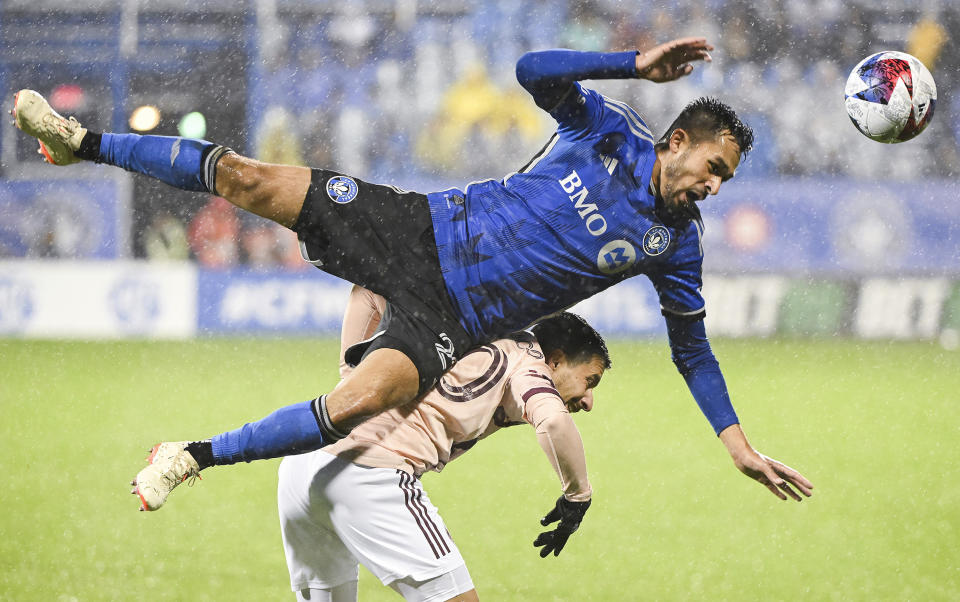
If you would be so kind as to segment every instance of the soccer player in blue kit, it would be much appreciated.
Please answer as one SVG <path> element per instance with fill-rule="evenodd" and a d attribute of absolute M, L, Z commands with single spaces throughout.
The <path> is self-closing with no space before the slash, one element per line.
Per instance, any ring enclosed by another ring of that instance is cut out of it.
<path fill-rule="evenodd" d="M 753 132 L 719 100 L 704 97 L 687 105 L 658 141 L 633 108 L 580 85 L 581 80 L 638 78 L 664 83 L 691 73 L 693 61 L 709 61 L 711 47 L 704 38 L 684 38 L 662 44 L 644 52 L 586 52 L 551 50 L 527 53 L 517 62 L 517 80 L 558 123 L 557 132 L 526 166 L 500 180 L 490 180 L 426 195 L 368 183 L 346 175 L 325 170 L 261 163 L 209 142 L 182 138 L 87 132 L 76 120 L 60 117 L 36 91 L 19 91 L 12 110 L 18 128 L 38 138 L 49 162 L 62 165 L 86 159 L 149 175 L 182 189 L 219 194 L 238 206 L 296 231 L 304 258 L 326 271 L 385 296 L 389 304 L 379 332 L 347 355 L 358 367 L 332 391 L 313 400 L 287 406 L 261 420 L 202 442 L 192 442 L 170 457 L 150 456 L 151 463 L 165 462 L 176 477 L 154 506 L 159 507 L 180 478 L 184 456 L 195 460 L 199 468 L 305 452 L 333 442 L 368 417 L 418 398 L 466 351 L 572 305 L 631 276 L 646 274 L 659 294 L 673 359 L 699 406 L 729 452 L 736 467 L 782 499 L 811 495 L 812 484 L 796 471 L 755 451 L 744 435 L 704 329 L 705 306 L 701 295 L 702 223 L 696 203 L 717 192 L 752 146 Z"/>

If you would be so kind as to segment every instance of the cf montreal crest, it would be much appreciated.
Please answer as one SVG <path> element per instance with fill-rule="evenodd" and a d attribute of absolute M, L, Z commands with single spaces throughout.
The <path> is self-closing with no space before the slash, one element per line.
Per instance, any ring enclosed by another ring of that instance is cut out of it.
<path fill-rule="evenodd" d="M 643 249 L 646 254 L 650 256 L 658 256 L 667 250 L 670 242 L 670 234 L 668 229 L 661 225 L 655 225 L 648 230 L 644 235 L 643 240 Z"/>
<path fill-rule="evenodd" d="M 352 178 L 345 176 L 336 176 L 329 179 L 326 185 L 326 191 L 330 199 L 335 202 L 341 204 L 345 204 L 350 202 L 356 198 L 358 193 L 358 187 L 356 183 Z"/>

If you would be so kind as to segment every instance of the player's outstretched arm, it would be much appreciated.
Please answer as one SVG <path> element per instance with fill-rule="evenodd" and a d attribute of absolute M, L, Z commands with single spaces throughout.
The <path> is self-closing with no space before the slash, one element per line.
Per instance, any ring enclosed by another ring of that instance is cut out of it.
<path fill-rule="evenodd" d="M 738 469 L 746 475 L 762 484 L 781 500 L 787 500 L 788 496 L 798 502 L 802 500 L 797 491 L 809 498 L 812 494 L 813 484 L 801 474 L 795 470 L 771 458 L 765 456 L 754 450 L 747 440 L 739 424 L 735 424 L 726 428 L 718 435 L 726 447 Z"/>
<path fill-rule="evenodd" d="M 588 52 L 563 49 L 554 49 L 528 52 L 519 59 L 516 68 L 517 80 L 533 97 L 538 106 L 551 113 L 568 95 L 575 82 L 592 79 L 623 79 L 638 78 L 658 82 L 672 81 L 693 72 L 692 62 L 702 60 L 708 62 L 712 60 L 708 52 L 714 48 L 705 39 L 692 37 L 673 40 L 644 51 L 610 52 Z"/>
<path fill-rule="evenodd" d="M 528 400 L 527 407 L 529 421 L 535 428 L 539 444 L 559 477 L 564 493 L 557 501 L 554 508 L 540 521 L 543 526 L 559 521 L 553 530 L 540 533 L 534 542 L 534 546 L 540 548 L 540 556 L 558 555 L 571 535 L 577 530 L 591 502 L 592 491 L 587 474 L 585 454 L 581 438 L 572 418 L 558 396 L 547 394 L 539 394 Z"/>
<path fill-rule="evenodd" d="M 518 81 L 531 95 L 538 106 L 549 112 L 554 112 L 564 100 L 568 99 L 576 82 L 589 79 L 624 79 L 637 77 L 635 62 L 636 52 L 588 52 L 563 49 L 551 49 L 525 53 L 517 62 L 516 75 Z"/>
<path fill-rule="evenodd" d="M 681 317 L 666 315 L 668 334 L 674 362 L 702 411 L 727 449 L 739 470 L 767 487 L 775 495 L 786 501 L 788 495 L 798 501 L 802 499 L 790 485 L 808 497 L 812 494 L 812 483 L 795 470 L 759 453 L 750 446 L 740 426 L 738 418 L 731 403 L 726 385 L 718 364 L 709 344 L 702 319 L 690 320 Z"/>
<path fill-rule="evenodd" d="M 588 501 L 592 492 L 588 477 L 584 450 L 581 437 L 570 414 L 563 409 L 555 414 L 534 424 L 539 444 L 559 477 L 564 494 L 570 501 Z"/>

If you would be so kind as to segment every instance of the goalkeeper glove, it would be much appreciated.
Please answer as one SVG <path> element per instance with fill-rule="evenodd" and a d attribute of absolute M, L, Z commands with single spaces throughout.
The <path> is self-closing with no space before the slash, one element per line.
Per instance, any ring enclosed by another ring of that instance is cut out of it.
<path fill-rule="evenodd" d="M 568 539 L 578 528 L 591 502 L 570 502 L 562 495 L 557 501 L 555 506 L 546 516 L 541 519 L 541 525 L 546 526 L 558 520 L 560 521 L 554 530 L 541 533 L 533 543 L 535 547 L 542 547 L 539 553 L 542 558 L 546 558 L 552 551 L 555 557 L 560 553 Z"/>

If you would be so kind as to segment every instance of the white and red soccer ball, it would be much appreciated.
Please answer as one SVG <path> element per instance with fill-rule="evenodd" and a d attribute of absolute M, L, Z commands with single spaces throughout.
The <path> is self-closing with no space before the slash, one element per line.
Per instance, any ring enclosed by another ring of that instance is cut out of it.
<path fill-rule="evenodd" d="M 884 51 L 866 57 L 851 72 L 845 85 L 845 106 L 850 119 L 861 133 L 876 141 L 887 143 L 897 143 L 914 138 L 928 125 L 932 118 L 937 95 L 935 83 L 929 70 L 916 58 L 906 53 L 894 51 Z"/>

